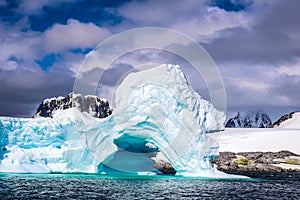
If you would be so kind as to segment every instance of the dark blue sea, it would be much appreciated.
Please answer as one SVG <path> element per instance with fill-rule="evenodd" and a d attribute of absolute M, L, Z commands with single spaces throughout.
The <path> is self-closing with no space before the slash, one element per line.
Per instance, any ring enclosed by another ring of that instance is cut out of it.
<path fill-rule="evenodd" d="M 300 199 L 300 173 L 257 173 L 247 174 L 254 178 L 248 180 L 238 179 L 229 180 L 215 179 L 192 178 L 165 176 L 117 176 L 97 175 L 75 174 L 3 174 L 0 174 L 0 199 L 96 199 L 190 199 L 284 199 Z"/>

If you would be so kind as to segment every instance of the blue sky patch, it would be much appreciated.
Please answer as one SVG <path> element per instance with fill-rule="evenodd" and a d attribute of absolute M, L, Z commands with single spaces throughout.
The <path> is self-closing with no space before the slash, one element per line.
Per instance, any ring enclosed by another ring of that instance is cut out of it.
<path fill-rule="evenodd" d="M 47 71 L 49 68 L 50 67 L 56 62 L 57 56 L 56 54 L 49 54 L 45 56 L 44 57 L 42 60 L 37 60 L 36 63 L 40 66 L 42 70 Z"/>
<path fill-rule="evenodd" d="M 236 12 L 241 11 L 246 9 L 253 4 L 249 0 L 248 2 L 242 1 L 237 1 L 239 0 L 234 1 L 230 0 L 212 0 L 211 2 L 211 6 L 219 7 L 219 8 L 223 9 L 228 12 Z"/>

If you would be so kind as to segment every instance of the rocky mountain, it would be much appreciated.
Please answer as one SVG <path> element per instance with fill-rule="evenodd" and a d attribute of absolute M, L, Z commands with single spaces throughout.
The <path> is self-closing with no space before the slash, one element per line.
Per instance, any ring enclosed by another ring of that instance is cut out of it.
<path fill-rule="evenodd" d="M 238 112 L 237 115 L 229 119 L 226 124 L 225 127 L 232 128 L 267 128 L 272 125 L 272 122 L 268 114 L 265 113 L 261 111 L 256 111 L 258 112 L 253 112 L 243 115 Z"/>
<path fill-rule="evenodd" d="M 70 93 L 65 97 L 61 97 L 45 99 L 39 106 L 33 118 L 42 117 L 53 117 L 54 113 L 58 110 L 64 110 L 69 108 L 74 107 L 78 108 L 79 111 L 88 113 L 94 117 L 100 118 L 104 118 L 112 114 L 112 109 L 110 108 L 109 103 L 106 99 L 97 97 L 98 96 L 88 95 L 84 96 L 80 94 Z"/>
<path fill-rule="evenodd" d="M 284 115 L 275 122 L 269 127 L 273 128 L 279 127 L 282 128 L 300 128 L 300 112 L 291 112 L 291 113 Z"/>

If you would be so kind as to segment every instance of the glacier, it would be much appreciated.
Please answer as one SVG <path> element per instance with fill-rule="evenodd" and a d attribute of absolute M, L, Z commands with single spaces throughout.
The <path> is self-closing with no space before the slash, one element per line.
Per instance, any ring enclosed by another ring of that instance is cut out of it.
<path fill-rule="evenodd" d="M 0 172 L 47 173 L 93 173 L 112 174 L 116 173 L 143 174 L 155 174 L 160 173 L 153 166 L 152 158 L 158 150 L 167 158 L 179 175 L 190 176 L 217 177 L 230 177 L 212 167 L 209 161 L 218 154 L 218 143 L 208 135 L 214 132 L 224 130 L 225 113 L 215 109 L 213 105 L 200 97 L 189 84 L 180 67 L 176 65 L 160 65 L 150 69 L 134 72 L 125 77 L 116 90 L 115 99 L 115 107 L 112 114 L 105 118 L 96 118 L 85 112 L 81 112 L 75 107 L 64 110 L 56 111 L 52 118 L 18 118 L 0 117 Z"/>

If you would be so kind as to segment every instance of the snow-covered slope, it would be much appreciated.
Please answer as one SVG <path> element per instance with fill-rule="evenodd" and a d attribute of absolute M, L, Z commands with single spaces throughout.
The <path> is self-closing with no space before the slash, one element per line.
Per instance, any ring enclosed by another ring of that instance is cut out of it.
<path fill-rule="evenodd" d="M 271 119 L 270 119 L 269 115 L 261 111 L 256 111 L 258 112 L 248 112 L 244 114 L 238 113 L 237 114 L 237 115 L 233 117 L 228 120 L 225 126 L 229 128 L 268 128 L 272 123 Z"/>
<path fill-rule="evenodd" d="M 163 65 L 143 71 L 133 73 L 126 77 L 116 91 L 116 106 L 112 115 L 102 119 L 95 118 L 85 112 L 80 113 L 76 107 L 57 111 L 52 118 L 21 119 L 13 118 L 0 118 L 0 145 L 2 149 L 0 156 L 0 171 L 27 172 L 75 172 L 130 173 L 153 172 L 152 161 L 153 152 L 159 149 L 170 162 L 179 174 L 205 176 L 221 176 L 225 175 L 214 172 L 207 160 L 217 154 L 217 143 L 207 136 L 208 132 L 212 132 L 224 129 L 225 113 L 216 110 L 209 102 L 204 100 L 191 88 L 179 66 L 167 65 Z"/>
<path fill-rule="evenodd" d="M 61 97 L 45 99 L 39 106 L 33 118 L 42 117 L 53 117 L 54 114 L 59 110 L 64 110 L 69 108 L 76 107 L 79 111 L 88 113 L 94 117 L 101 118 L 107 117 L 108 116 L 112 113 L 111 109 L 107 100 L 103 98 L 98 98 L 97 96 L 91 95 L 81 96 L 83 95 L 79 94 L 70 93 L 65 97 Z"/>
<path fill-rule="evenodd" d="M 271 126 L 274 128 L 295 128 L 300 129 L 300 112 L 293 112 L 291 113 L 283 116 Z"/>
<path fill-rule="evenodd" d="M 277 122 L 275 122 L 272 126 L 277 128 L 268 128 L 264 129 L 254 128 L 226 128 L 224 132 L 210 134 L 210 136 L 219 141 L 219 151 L 243 152 L 258 151 L 269 152 L 267 151 L 276 152 L 283 150 L 287 150 L 300 155 L 300 112 L 293 112 L 280 118 Z"/>
<path fill-rule="evenodd" d="M 253 128 L 226 128 L 224 132 L 210 134 L 210 136 L 219 141 L 219 151 L 243 152 L 258 151 L 269 152 L 267 151 L 276 152 L 283 150 L 287 150 L 300 155 L 300 128 L 296 129 L 275 128 L 277 129 L 269 128 L 265 129 Z"/>
<path fill-rule="evenodd" d="M 300 112 L 294 112 L 290 114 L 285 115 L 272 125 L 277 128 L 267 128 L 263 129 L 257 128 L 226 128 L 224 132 L 210 134 L 213 138 L 218 140 L 219 144 L 219 151 L 244 152 L 258 151 L 269 152 L 267 151 L 276 152 L 286 150 L 290 151 L 297 154 L 300 154 Z"/>

